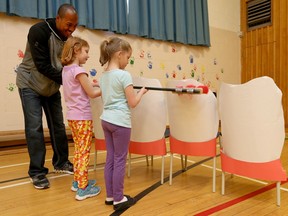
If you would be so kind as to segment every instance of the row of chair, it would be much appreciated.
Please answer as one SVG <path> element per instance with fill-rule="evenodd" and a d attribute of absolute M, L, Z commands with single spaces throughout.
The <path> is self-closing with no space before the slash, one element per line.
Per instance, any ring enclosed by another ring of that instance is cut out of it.
<path fill-rule="evenodd" d="M 280 182 L 287 179 L 286 173 L 281 164 L 280 158 L 285 138 L 285 130 L 282 103 L 282 93 L 270 77 L 261 77 L 240 85 L 221 83 L 217 98 L 210 89 L 207 94 L 177 94 L 168 92 L 149 90 L 143 97 L 139 105 L 132 110 L 132 123 L 131 140 L 129 148 L 128 175 L 130 177 L 131 167 L 131 154 L 146 155 L 148 164 L 148 156 L 158 155 L 162 157 L 161 184 L 164 184 L 164 157 L 168 154 L 164 135 L 168 123 L 170 132 L 169 140 L 170 152 L 170 161 L 169 184 L 172 185 L 173 171 L 173 154 L 181 154 L 182 170 L 187 167 L 187 156 L 205 156 L 213 158 L 213 180 L 212 191 L 216 192 L 216 166 L 217 138 L 219 134 L 219 122 L 221 122 L 221 132 L 222 136 L 220 150 L 222 177 L 222 194 L 225 194 L 225 172 L 242 176 L 277 182 L 277 205 L 280 206 Z M 104 136 L 99 118 L 103 108 L 101 98 L 91 100 L 94 119 L 95 139 L 95 156 L 94 169 L 96 168 L 97 150 L 105 150 Z M 140 77 L 133 77 L 133 85 L 138 86 L 161 87 L 159 80 Z M 193 79 L 171 80 L 167 82 L 167 88 L 173 88 L 177 86 L 198 86 L 203 84 Z M 185 166 L 183 162 L 183 154 L 185 158 Z"/>

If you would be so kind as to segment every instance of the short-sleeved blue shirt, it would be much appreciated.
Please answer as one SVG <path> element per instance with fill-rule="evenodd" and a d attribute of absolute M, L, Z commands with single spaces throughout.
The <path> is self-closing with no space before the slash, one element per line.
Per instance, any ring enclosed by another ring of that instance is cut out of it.
<path fill-rule="evenodd" d="M 125 94 L 125 88 L 128 86 L 133 84 L 132 77 L 130 73 L 124 70 L 118 69 L 107 71 L 103 72 L 100 81 L 100 86 L 102 94 L 103 106 L 103 113 L 99 118 L 110 123 L 121 126 L 131 128 L 131 114 Z"/>

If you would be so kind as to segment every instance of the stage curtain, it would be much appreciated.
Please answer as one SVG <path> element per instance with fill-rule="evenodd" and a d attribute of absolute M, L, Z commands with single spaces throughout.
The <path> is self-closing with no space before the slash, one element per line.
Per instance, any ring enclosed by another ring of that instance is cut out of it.
<path fill-rule="evenodd" d="M 143 37 L 175 42 L 178 42 L 186 44 L 197 45 L 210 46 L 209 24 L 208 15 L 208 9 L 207 0 L 130 0 L 129 3 L 128 28 L 128 34 L 134 34 Z"/>
<path fill-rule="evenodd" d="M 79 16 L 79 25 L 86 27 L 90 29 L 95 29 L 111 31 L 118 33 L 127 34 L 127 4 L 126 0 L 27 0 L 23 1 L 15 0 L 0 0 L 0 12 L 4 12 L 9 15 L 18 15 L 16 16 L 35 18 L 42 19 L 56 17 L 59 6 L 64 3 L 70 3 L 75 6 Z"/>
<path fill-rule="evenodd" d="M 79 16 L 79 25 L 83 26 L 90 29 L 95 29 L 111 31 L 116 33 L 136 35 L 142 37 L 193 45 L 210 46 L 209 24 L 208 15 L 208 9 L 207 0 L 27 0 L 23 1 L 17 0 L 0 0 L 0 12 L 4 12 L 10 15 L 42 19 L 55 17 L 59 6 L 64 3 L 70 3 L 74 5 L 78 12 Z"/>

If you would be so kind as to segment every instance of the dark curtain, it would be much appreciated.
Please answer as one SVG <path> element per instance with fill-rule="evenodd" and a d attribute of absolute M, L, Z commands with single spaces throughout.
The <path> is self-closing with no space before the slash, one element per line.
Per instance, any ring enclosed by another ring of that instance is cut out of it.
<path fill-rule="evenodd" d="M 177 42 L 186 44 L 210 46 L 208 10 L 207 0 L 130 0 L 129 3 L 128 28 L 128 33 L 138 35 L 144 37 Z"/>
<path fill-rule="evenodd" d="M 0 12 L 4 12 L 10 15 L 15 15 L 23 17 L 28 17 L 42 19 L 56 17 L 59 6 L 64 3 L 69 3 L 75 6 L 78 12 L 79 18 L 79 25 L 84 26 L 90 29 L 94 29 L 105 30 L 123 34 L 131 34 L 143 37 L 166 41 L 179 42 L 185 44 L 210 46 L 209 26 L 208 15 L 208 9 L 207 0 L 129 0 L 127 5 L 127 0 L 0 0 Z"/>
<path fill-rule="evenodd" d="M 18 15 L 16 16 L 35 18 L 42 19 L 56 17 L 59 6 L 65 3 L 69 3 L 73 5 L 77 9 L 79 17 L 79 25 L 84 26 L 91 29 L 95 29 L 106 30 L 124 34 L 127 33 L 127 5 L 126 0 L 0 0 L 0 12 L 5 12 L 9 15 Z"/>

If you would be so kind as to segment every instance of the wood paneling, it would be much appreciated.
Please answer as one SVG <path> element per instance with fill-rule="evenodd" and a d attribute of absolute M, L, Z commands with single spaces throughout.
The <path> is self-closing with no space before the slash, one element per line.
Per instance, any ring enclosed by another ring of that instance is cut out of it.
<path fill-rule="evenodd" d="M 241 82 L 244 83 L 254 78 L 262 76 L 268 76 L 272 78 L 283 93 L 283 97 L 282 101 L 285 118 L 285 127 L 288 128 L 288 116 L 287 105 L 288 99 L 287 88 L 288 84 L 287 80 L 288 64 L 288 45 L 287 41 L 288 21 L 288 6 L 287 1 L 279 0 L 272 0 L 272 24 L 269 26 L 262 27 L 249 31 L 248 32 L 247 25 L 246 4 L 247 0 L 241 0 L 241 31 L 243 32 L 243 36 L 241 40 Z"/>
<path fill-rule="evenodd" d="M 15 130 L 11 131 L 0 131 L 0 149 L 14 146 L 26 146 L 26 141 L 25 134 L 24 130 Z M 46 127 L 44 130 L 44 140 L 46 144 L 50 144 L 48 143 L 51 142 L 49 131 Z M 66 130 L 66 134 L 69 141 L 71 141 L 73 140 L 71 132 L 71 131 L 67 126 Z"/>

